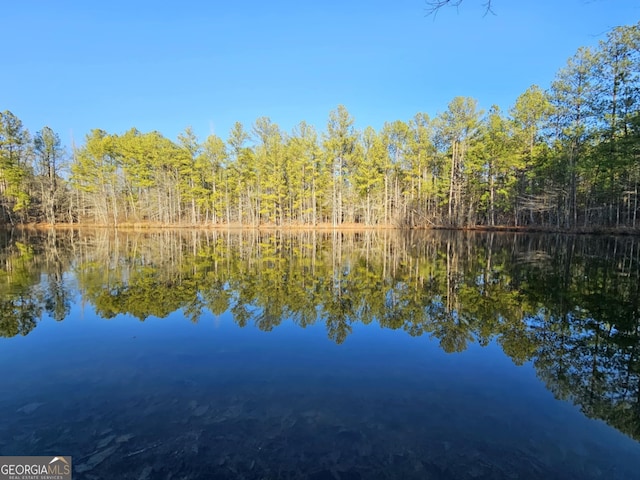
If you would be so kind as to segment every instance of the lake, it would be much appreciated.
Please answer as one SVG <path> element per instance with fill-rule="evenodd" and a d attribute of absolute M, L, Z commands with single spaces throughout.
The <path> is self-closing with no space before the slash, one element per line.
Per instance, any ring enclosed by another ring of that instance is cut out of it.
<path fill-rule="evenodd" d="M 0 232 L 0 364 L 3 368 L 0 407 L 0 454 L 5 455 L 72 455 L 75 479 L 523 479 L 640 479 L 640 238 L 499 233 L 365 231 L 316 233 L 179 231 L 131 232 L 54 230 L 46 232 Z"/>

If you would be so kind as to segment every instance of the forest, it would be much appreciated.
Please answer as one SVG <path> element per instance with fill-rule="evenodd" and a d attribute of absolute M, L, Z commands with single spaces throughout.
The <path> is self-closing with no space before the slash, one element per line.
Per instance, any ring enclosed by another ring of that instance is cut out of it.
<path fill-rule="evenodd" d="M 225 139 L 213 134 L 201 141 L 188 126 L 174 142 L 156 131 L 145 133 L 133 128 L 117 135 L 97 128 L 87 134 L 84 143 L 67 151 L 56 132 L 46 126 L 32 135 L 17 116 L 8 111 L 0 112 L 0 224 L 10 226 L 30 224 L 151 225 L 217 226 L 339 226 L 353 225 L 419 228 L 516 227 L 574 231 L 600 229 L 637 232 L 640 227 L 638 189 L 640 178 L 640 24 L 613 28 L 596 47 L 580 48 L 559 72 L 546 90 L 534 84 L 521 94 L 506 113 L 495 105 L 485 112 L 472 97 L 454 97 L 446 110 L 433 117 L 421 112 L 407 121 L 386 122 L 378 132 L 371 126 L 359 131 L 346 107 L 341 105 L 330 112 L 324 132 L 302 121 L 288 133 L 267 117 L 258 118 L 250 128 L 237 122 Z"/>

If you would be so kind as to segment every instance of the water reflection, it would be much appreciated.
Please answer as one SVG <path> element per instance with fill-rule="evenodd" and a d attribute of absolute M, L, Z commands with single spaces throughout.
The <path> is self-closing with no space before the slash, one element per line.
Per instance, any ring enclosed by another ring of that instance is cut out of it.
<path fill-rule="evenodd" d="M 294 234 L 249 232 L 241 234 L 210 232 L 113 233 L 108 231 L 53 231 L 45 233 L 2 234 L 0 257 L 0 337 L 28 335 L 45 315 L 60 321 L 68 316 L 73 302 L 92 305 L 100 317 L 110 320 L 124 313 L 143 321 L 150 317 L 164 318 L 177 311 L 194 323 L 207 311 L 219 316 L 228 311 L 239 326 L 254 324 L 262 331 L 272 331 L 287 319 L 302 327 L 323 324 L 330 339 L 339 344 L 345 342 L 357 324 L 377 324 L 386 329 L 403 330 L 411 336 L 431 335 L 445 352 L 462 352 L 474 343 L 484 346 L 496 341 L 517 366 L 532 361 L 538 375 L 557 398 L 572 400 L 589 417 L 597 418 L 640 441 L 640 279 L 638 238 L 626 238 L 541 235 L 437 233 L 430 234 L 383 232 Z"/>

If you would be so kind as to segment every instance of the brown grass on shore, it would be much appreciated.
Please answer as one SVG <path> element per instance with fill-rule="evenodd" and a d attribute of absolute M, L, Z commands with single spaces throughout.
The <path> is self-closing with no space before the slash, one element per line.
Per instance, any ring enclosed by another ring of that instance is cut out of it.
<path fill-rule="evenodd" d="M 17 225 L 13 228 L 38 230 L 57 229 L 102 229 L 135 230 L 153 231 L 170 229 L 175 230 L 230 230 L 235 231 L 248 230 L 282 231 L 321 231 L 344 230 L 360 231 L 375 230 L 396 230 L 400 228 L 392 225 L 375 225 L 369 226 L 357 223 L 344 223 L 338 226 L 334 226 L 329 223 L 319 223 L 315 225 L 294 223 L 282 225 L 272 224 L 261 224 L 257 226 L 253 225 L 236 223 L 222 224 L 198 224 L 186 223 L 176 224 L 172 223 L 168 224 L 157 222 L 121 222 L 117 224 L 95 223 L 34 223 Z"/>
<path fill-rule="evenodd" d="M 454 227 L 443 225 L 424 225 L 412 227 L 401 227 L 394 225 L 373 225 L 369 226 L 358 223 L 344 223 L 338 226 L 327 223 L 319 223 L 315 225 L 294 223 L 282 225 L 272 224 L 261 224 L 257 226 L 237 223 L 221 224 L 193 224 L 189 223 L 175 224 L 166 224 L 158 222 L 122 222 L 117 224 L 93 223 L 58 223 L 54 225 L 46 223 L 17 224 L 14 228 L 29 230 L 68 229 L 112 229 L 126 231 L 192 230 L 235 231 L 274 231 L 297 232 L 320 231 L 352 231 L 411 230 L 427 231 L 432 230 L 452 230 L 482 232 L 546 233 L 609 235 L 640 235 L 640 228 L 635 229 L 626 227 L 603 227 L 597 226 L 585 228 L 564 229 L 555 227 L 535 226 L 497 226 L 477 225 L 461 227 Z"/>

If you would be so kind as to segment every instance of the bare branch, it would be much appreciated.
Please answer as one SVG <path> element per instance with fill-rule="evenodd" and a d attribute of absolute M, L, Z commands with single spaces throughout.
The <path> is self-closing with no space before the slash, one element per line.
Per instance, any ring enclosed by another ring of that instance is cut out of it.
<path fill-rule="evenodd" d="M 432 15 L 435 17 L 439 10 L 446 6 L 458 8 L 464 0 L 426 0 L 427 9 L 427 16 Z M 490 13 L 495 14 L 492 9 L 492 0 L 487 0 L 482 3 L 485 10 L 484 16 Z"/>
<path fill-rule="evenodd" d="M 426 0 L 427 10 L 427 16 L 431 15 L 436 16 L 438 12 L 442 7 L 447 6 L 453 6 L 457 8 L 462 2 L 464 0 L 453 0 L 455 1 L 449 0 Z"/>
<path fill-rule="evenodd" d="M 485 16 L 490 13 L 493 15 L 495 15 L 495 14 L 492 9 L 492 0 L 486 0 L 483 4 L 484 9 L 485 7 L 485 11 L 484 16 Z"/>

